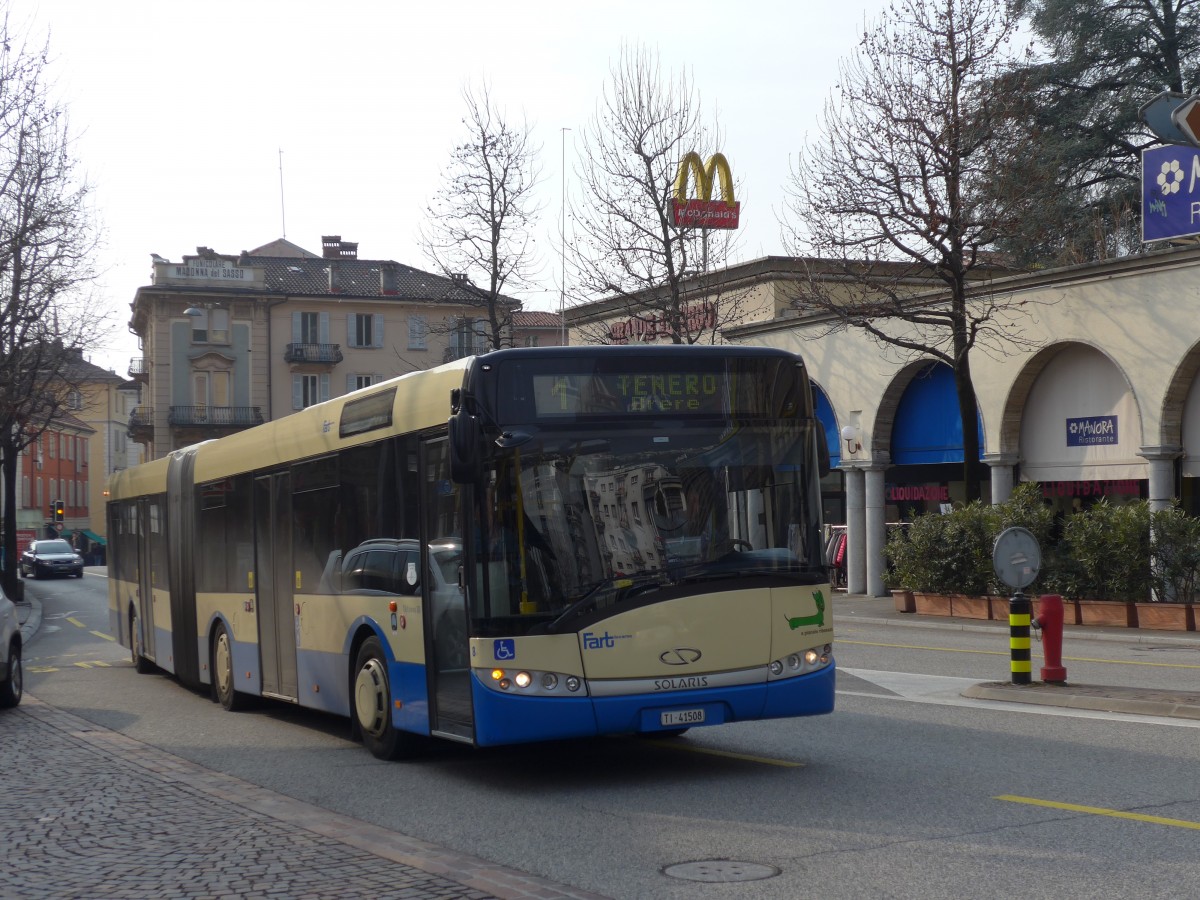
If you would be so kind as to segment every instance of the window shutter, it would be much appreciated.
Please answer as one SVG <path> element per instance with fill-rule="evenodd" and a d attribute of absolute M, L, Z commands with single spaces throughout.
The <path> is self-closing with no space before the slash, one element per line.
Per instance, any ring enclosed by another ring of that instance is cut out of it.
<path fill-rule="evenodd" d="M 383 341 L 384 327 L 384 319 L 383 315 L 378 313 L 374 315 L 372 335 L 373 340 L 372 347 L 381 349 L 384 345 Z"/>
<path fill-rule="evenodd" d="M 330 338 L 330 318 L 328 312 L 321 312 L 319 315 L 319 343 L 326 344 L 331 343 Z"/>
<path fill-rule="evenodd" d="M 319 378 L 319 400 L 322 402 L 326 401 L 330 399 L 330 376 L 327 374 L 321 374 Z"/>
<path fill-rule="evenodd" d="M 360 346 L 357 337 L 356 314 L 350 312 L 347 316 L 346 330 L 347 338 L 347 345 L 351 347 L 356 347 Z"/>
<path fill-rule="evenodd" d="M 302 376 L 298 375 L 292 375 L 293 409 L 298 410 L 303 408 L 303 391 Z"/>
<path fill-rule="evenodd" d="M 353 374 L 348 374 L 346 378 L 346 393 L 350 393 L 357 389 L 356 380 L 357 382 L 357 375 Z"/>
<path fill-rule="evenodd" d="M 292 312 L 292 343 L 301 343 L 301 314 L 298 312 Z"/>

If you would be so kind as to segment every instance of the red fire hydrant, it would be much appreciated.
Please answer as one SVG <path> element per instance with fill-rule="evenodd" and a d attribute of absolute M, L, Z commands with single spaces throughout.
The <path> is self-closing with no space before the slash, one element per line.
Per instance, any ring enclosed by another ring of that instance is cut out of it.
<path fill-rule="evenodd" d="M 1066 670 L 1062 663 L 1062 647 L 1064 628 L 1064 607 L 1061 595 L 1041 595 L 1038 602 L 1038 614 L 1034 620 L 1035 626 L 1041 629 L 1045 665 L 1041 669 L 1041 680 L 1047 683 L 1066 683 Z"/>

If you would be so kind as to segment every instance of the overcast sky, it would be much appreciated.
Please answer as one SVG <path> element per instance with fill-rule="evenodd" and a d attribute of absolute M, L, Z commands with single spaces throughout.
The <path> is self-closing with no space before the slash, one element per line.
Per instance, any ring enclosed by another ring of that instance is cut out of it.
<path fill-rule="evenodd" d="M 528 119 L 542 148 L 544 290 L 520 295 L 528 309 L 559 309 L 559 233 L 565 140 L 567 192 L 571 192 L 575 137 L 591 116 L 622 42 L 640 42 L 658 51 L 663 69 L 688 67 L 705 105 L 718 112 L 726 138 L 722 148 L 741 187 L 740 260 L 783 252 L 777 221 L 792 161 L 834 86 L 838 61 L 854 49 L 866 16 L 875 16 L 883 0 L 745 0 L 738 2 L 499 2 L 404 0 L 251 0 L 186 3 L 156 0 L 9 0 L 12 28 L 49 36 L 55 87 L 67 105 L 83 172 L 92 184 L 106 238 L 101 293 L 113 311 L 113 327 L 91 359 L 124 375 L 138 345 L 126 327 L 134 291 L 149 281 L 151 252 L 175 261 L 202 245 L 227 254 L 253 249 L 281 236 L 317 254 L 325 233 L 358 242 L 360 256 L 432 268 L 417 247 L 418 225 L 463 128 L 462 86 L 485 78 L 511 120 Z"/>

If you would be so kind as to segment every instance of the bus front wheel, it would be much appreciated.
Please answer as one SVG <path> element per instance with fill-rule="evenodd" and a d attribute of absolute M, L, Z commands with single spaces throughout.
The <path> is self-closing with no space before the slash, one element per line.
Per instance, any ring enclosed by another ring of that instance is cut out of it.
<path fill-rule="evenodd" d="M 215 697 L 226 711 L 236 711 L 244 706 L 244 695 L 234 689 L 235 679 L 232 654 L 232 643 L 224 623 L 218 625 L 213 638 L 210 667 L 212 674 Z"/>
<path fill-rule="evenodd" d="M 386 660 L 380 640 L 374 635 L 364 641 L 357 654 L 352 699 L 356 723 L 361 733 L 364 746 L 378 759 L 393 760 L 413 756 L 417 750 L 418 736 L 399 731 L 391 721 L 391 695 Z"/>

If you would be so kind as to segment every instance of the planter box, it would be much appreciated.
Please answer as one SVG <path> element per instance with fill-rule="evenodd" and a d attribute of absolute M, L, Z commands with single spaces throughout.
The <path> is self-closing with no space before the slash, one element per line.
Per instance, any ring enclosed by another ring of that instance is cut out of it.
<path fill-rule="evenodd" d="M 1138 610 L 1134 602 L 1094 600 L 1082 599 L 1075 601 L 1078 612 L 1078 624 L 1117 627 L 1138 627 Z"/>
<path fill-rule="evenodd" d="M 992 620 L 1008 623 L 1010 612 L 1010 605 L 1011 597 L 1007 596 L 1001 596 L 989 595 L 987 598 L 990 609 L 990 616 Z M 1068 622 L 1068 624 L 1073 624 L 1073 622 Z"/>
<path fill-rule="evenodd" d="M 988 620 L 991 615 L 990 603 L 989 598 L 981 596 L 954 595 L 951 602 L 952 616 Z M 1004 617 L 1007 621 L 1007 611 Z"/>
<path fill-rule="evenodd" d="M 916 614 L 927 615 L 948 616 L 952 615 L 950 595 L 934 594 L 919 592 L 913 592 L 915 610 Z"/>
<path fill-rule="evenodd" d="M 1136 603 L 1139 628 L 1159 630 L 1188 631 L 1196 630 L 1193 604 L 1158 602 Z"/>
<path fill-rule="evenodd" d="M 912 591 L 897 589 L 892 589 L 891 593 L 893 597 L 896 611 L 903 613 L 915 613 L 915 604 L 914 595 Z"/>

